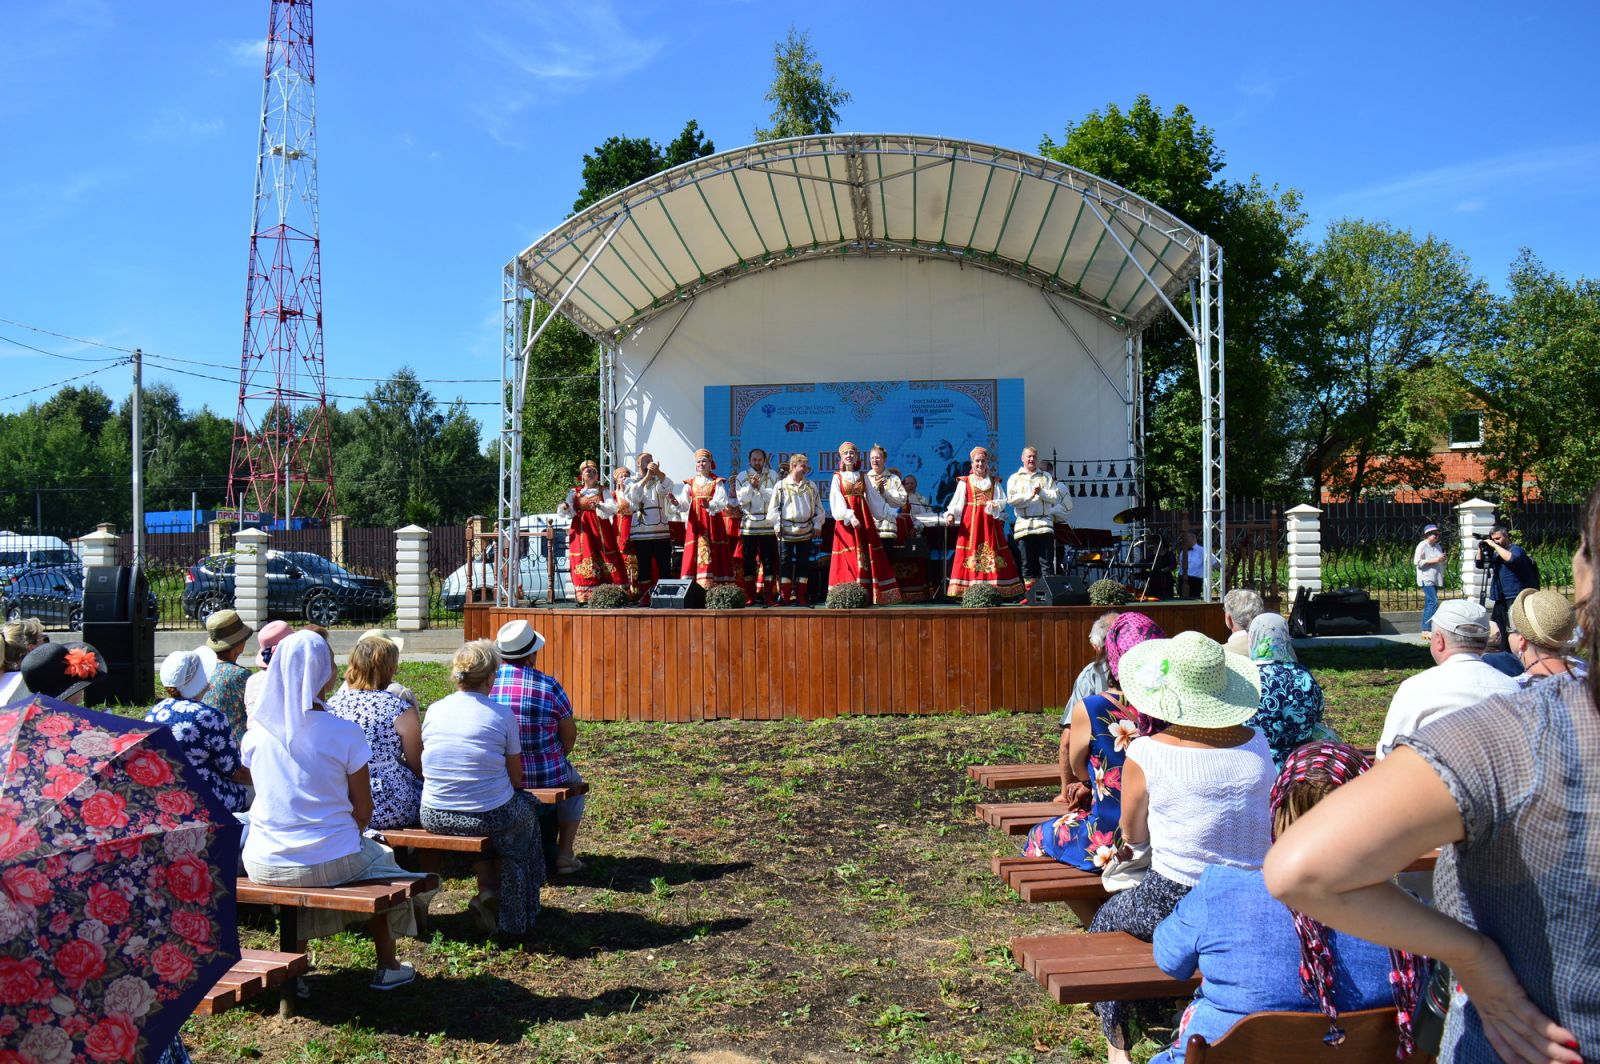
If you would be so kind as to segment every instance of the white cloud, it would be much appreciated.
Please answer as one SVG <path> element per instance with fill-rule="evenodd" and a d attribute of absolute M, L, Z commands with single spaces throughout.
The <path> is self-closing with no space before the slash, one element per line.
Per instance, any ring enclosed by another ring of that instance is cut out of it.
<path fill-rule="evenodd" d="M 1458 211 L 1471 212 L 1488 205 L 1490 192 L 1515 190 L 1522 195 L 1558 189 L 1570 192 L 1600 185 L 1600 142 L 1532 149 L 1452 164 L 1399 176 L 1336 195 L 1320 204 L 1323 212 L 1333 215 L 1346 214 L 1383 213 L 1422 203 L 1452 203 Z"/>
<path fill-rule="evenodd" d="M 267 41 L 264 37 L 259 39 L 232 42 L 225 47 L 228 57 L 234 62 L 239 64 L 259 67 L 264 64 L 267 46 Z"/>
<path fill-rule="evenodd" d="M 1453 209 L 1460 213 L 1473 213 L 1482 209 L 1487 205 L 1487 201 L 1482 199 L 1469 199 L 1458 202 Z"/>
<path fill-rule="evenodd" d="M 88 195 L 109 182 L 109 175 L 86 171 L 50 179 L 32 180 L 0 190 L 0 236 L 15 236 L 45 231 L 77 212 L 81 203 Z"/>
<path fill-rule="evenodd" d="M 165 107 L 134 129 L 131 135 L 136 140 L 147 142 L 163 142 L 215 136 L 223 131 L 225 124 L 221 118 L 197 118 L 176 107 Z"/>

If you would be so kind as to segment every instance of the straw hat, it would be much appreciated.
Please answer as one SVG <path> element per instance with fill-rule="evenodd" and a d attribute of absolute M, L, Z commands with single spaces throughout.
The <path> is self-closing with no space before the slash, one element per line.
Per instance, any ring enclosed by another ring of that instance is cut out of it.
<path fill-rule="evenodd" d="M 506 659 L 513 660 L 523 658 L 540 650 L 544 644 L 544 638 L 524 620 L 519 619 L 505 623 L 497 632 L 495 642 L 496 650 Z"/>
<path fill-rule="evenodd" d="M 389 635 L 382 629 L 375 628 L 362 633 L 360 639 L 376 638 L 385 640 L 394 644 L 398 652 L 403 653 L 405 643 L 403 637 L 398 635 Z"/>
<path fill-rule="evenodd" d="M 1513 630 L 1537 646 L 1558 650 L 1565 648 L 1572 642 L 1576 629 L 1576 617 L 1574 609 L 1563 594 L 1552 589 L 1525 589 L 1519 593 L 1510 610 L 1510 619 Z"/>
<path fill-rule="evenodd" d="M 207 618 L 205 625 L 208 637 L 206 646 L 215 653 L 222 653 L 237 645 L 245 642 L 253 633 L 253 629 L 244 622 L 236 610 L 230 608 L 215 611 Z"/>
<path fill-rule="evenodd" d="M 1254 663 L 1238 655 L 1229 655 L 1221 644 L 1197 632 L 1187 631 L 1171 639 L 1148 640 L 1128 650 L 1120 660 L 1119 677 L 1128 702 L 1146 716 L 1191 727 L 1220 729 L 1244 723 L 1257 713 L 1260 701 L 1259 672 Z"/>

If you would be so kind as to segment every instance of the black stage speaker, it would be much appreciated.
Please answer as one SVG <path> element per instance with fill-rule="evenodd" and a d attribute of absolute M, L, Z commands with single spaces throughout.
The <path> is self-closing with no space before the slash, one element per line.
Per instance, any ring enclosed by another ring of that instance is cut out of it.
<path fill-rule="evenodd" d="M 117 702 L 143 706 L 152 700 L 155 675 L 155 621 L 148 608 L 148 587 L 142 570 L 135 567 L 96 567 L 85 570 L 82 639 L 98 651 L 109 669 L 106 677 L 93 683 L 86 693 L 85 704 L 93 706 Z"/>
<path fill-rule="evenodd" d="M 652 590 L 649 606 L 655 609 L 701 609 L 704 604 L 704 590 L 693 580 L 686 577 L 658 581 Z"/>
<path fill-rule="evenodd" d="M 1074 575 L 1056 574 L 1042 576 L 1030 587 L 1025 601 L 1026 605 L 1063 606 L 1091 604 L 1081 577 Z"/>

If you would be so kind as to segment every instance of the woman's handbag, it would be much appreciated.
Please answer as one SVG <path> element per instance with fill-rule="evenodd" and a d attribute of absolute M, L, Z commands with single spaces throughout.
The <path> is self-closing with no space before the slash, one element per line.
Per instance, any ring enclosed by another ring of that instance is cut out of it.
<path fill-rule="evenodd" d="M 1151 847 L 1149 843 L 1144 844 L 1127 846 L 1102 869 L 1102 884 L 1107 893 L 1114 893 L 1137 886 L 1151 869 Z"/>
<path fill-rule="evenodd" d="M 1452 997 L 1453 981 L 1449 968 L 1443 964 L 1435 961 L 1431 977 L 1426 984 L 1413 1023 L 1413 1033 L 1416 1057 L 1436 1057 L 1440 1049 L 1445 1023 Z"/>

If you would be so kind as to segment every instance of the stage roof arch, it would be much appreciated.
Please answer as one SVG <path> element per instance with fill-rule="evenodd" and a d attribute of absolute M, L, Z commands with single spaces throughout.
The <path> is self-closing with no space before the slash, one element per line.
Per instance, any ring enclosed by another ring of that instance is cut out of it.
<path fill-rule="evenodd" d="M 1188 325 L 1177 301 L 1203 269 L 1205 237 L 1173 214 L 1110 182 L 1039 156 L 967 141 L 905 135 L 845 134 L 795 138 L 746 146 L 679 165 L 599 201 L 547 233 L 517 257 L 518 281 L 597 340 L 610 341 L 666 309 L 755 272 L 837 255 L 906 255 L 943 258 L 1014 276 L 1086 307 L 1117 325 L 1139 331 L 1166 310 Z"/>

